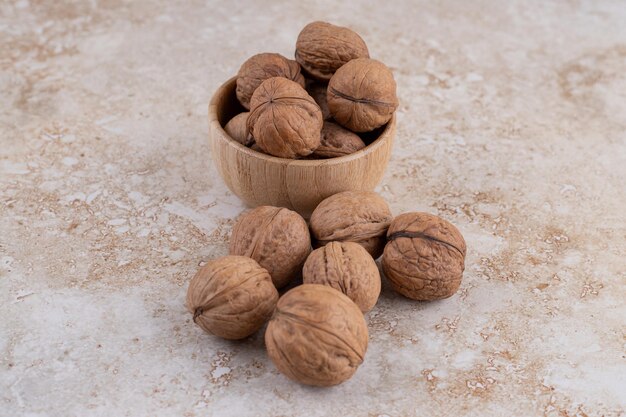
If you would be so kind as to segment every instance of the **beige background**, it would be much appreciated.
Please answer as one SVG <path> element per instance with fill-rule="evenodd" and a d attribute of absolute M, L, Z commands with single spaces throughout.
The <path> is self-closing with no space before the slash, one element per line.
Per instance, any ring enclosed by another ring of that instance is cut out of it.
<path fill-rule="evenodd" d="M 619 416 L 626 406 L 625 311 L 626 251 L 626 3 L 622 1 L 279 2 L 119 1 L 11 1 L 0 1 L 0 415 L 5 416 L 484 416 L 488 415 Z M 279 375 L 264 353 L 261 334 L 238 344 L 209 337 L 192 324 L 183 304 L 187 282 L 204 260 L 225 254 L 233 220 L 244 208 L 217 176 L 207 144 L 206 106 L 212 93 L 251 54 L 272 50 L 291 57 L 299 29 L 316 18 L 352 27 L 366 39 L 372 55 L 393 67 L 399 91 L 398 132 L 392 160 L 379 189 L 396 214 L 414 209 L 439 214 L 460 227 L 469 247 L 462 289 L 452 299 L 431 303 L 408 302 L 385 287 L 378 305 L 367 317 L 372 335 L 366 360 L 352 380 L 333 389 L 314 389 L 294 384 Z"/>

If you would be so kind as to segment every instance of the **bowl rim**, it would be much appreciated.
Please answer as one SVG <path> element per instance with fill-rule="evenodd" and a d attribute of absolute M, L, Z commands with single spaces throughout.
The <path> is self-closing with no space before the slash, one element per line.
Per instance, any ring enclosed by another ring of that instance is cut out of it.
<path fill-rule="evenodd" d="M 229 85 L 236 82 L 237 76 L 233 76 L 217 88 L 210 101 L 208 110 L 209 126 L 218 130 L 221 138 L 232 147 L 241 152 L 251 157 L 273 163 L 293 166 L 310 167 L 333 165 L 337 165 L 352 161 L 373 153 L 387 141 L 393 138 L 393 132 L 396 122 L 396 112 L 393 113 L 392 117 L 386 125 L 384 129 L 375 140 L 364 148 L 351 154 L 339 157 L 323 159 L 291 159 L 278 157 L 255 151 L 239 143 L 229 136 L 219 122 L 217 115 L 217 109 L 219 98 L 222 96 Z"/>

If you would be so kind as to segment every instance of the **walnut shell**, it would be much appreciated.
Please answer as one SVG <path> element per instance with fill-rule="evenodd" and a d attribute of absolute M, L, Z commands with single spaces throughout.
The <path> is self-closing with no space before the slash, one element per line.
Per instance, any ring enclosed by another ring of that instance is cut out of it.
<path fill-rule="evenodd" d="M 339 68 L 351 60 L 358 58 L 368 58 L 369 54 L 366 44 L 358 34 L 348 28 L 337 26 L 324 22 L 317 21 L 308 24 L 302 30 L 297 38 L 295 56 L 296 60 L 308 74 L 319 80 L 328 81 Z"/>
<path fill-rule="evenodd" d="M 247 120 L 250 112 L 243 112 L 233 117 L 225 126 L 224 129 L 227 134 L 233 139 L 241 144 L 245 146 L 251 146 L 254 142 L 253 136 L 249 133 L 247 125 Z"/>
<path fill-rule="evenodd" d="M 323 119 L 328 120 L 332 118 L 330 111 L 328 107 L 327 98 L 327 84 L 322 83 L 310 80 L 307 80 L 305 88 L 309 95 L 313 98 L 320 108 L 322 112 Z"/>
<path fill-rule="evenodd" d="M 329 82 L 327 97 L 329 109 L 334 119 L 343 126 L 355 132 L 367 132 L 375 129 L 387 123 L 391 118 L 398 105 L 398 100 L 396 94 L 396 84 L 392 73 L 386 65 L 373 59 L 361 58 L 349 62 L 338 70 Z"/>
<path fill-rule="evenodd" d="M 322 159 L 323 158 L 333 158 L 348 155 L 362 149 L 366 146 L 360 137 L 354 133 L 334 123 L 325 121 L 321 131 L 321 142 L 319 147 L 310 155 L 314 158 Z"/>
<path fill-rule="evenodd" d="M 381 289 L 381 280 L 379 271 L 375 261 L 363 247 L 353 242 L 330 242 L 325 246 L 315 250 L 308 257 L 303 268 L 303 283 L 308 284 L 319 284 L 329 286 L 347 295 L 364 313 L 372 309 L 377 302 Z"/>
<path fill-rule="evenodd" d="M 406 297 L 416 300 L 435 300 L 449 297 L 455 293 L 460 285 L 464 269 L 464 261 L 466 253 L 466 245 L 463 237 L 457 228 L 447 221 L 437 216 L 426 213 L 414 212 L 403 214 L 393 219 L 387 234 L 388 243 L 385 247 L 382 262 L 383 270 L 393 289 Z"/>
<path fill-rule="evenodd" d="M 322 113 L 318 105 L 299 84 L 284 78 L 275 77 L 264 81 L 257 89 L 251 99 L 251 111 L 248 120 L 248 127 L 256 142 L 265 153 L 284 158 L 294 158 L 308 156 L 320 145 L 320 134 L 323 123 Z"/>
<path fill-rule="evenodd" d="M 385 235 L 392 218 L 390 210 L 384 199 L 374 192 L 364 191 L 346 191 L 329 197 L 322 201 L 314 210 L 310 219 L 310 227 L 312 235 L 316 241 L 316 245 L 322 246 L 332 241 L 350 241 L 358 243 L 366 249 L 374 259 L 378 258 L 382 253 L 385 243 Z"/>
<path fill-rule="evenodd" d="M 260 329 L 271 316 L 278 300 L 278 293 L 271 280 L 270 274 L 256 262 L 250 258 L 239 256 L 227 256 L 207 262 L 192 279 L 189 285 L 186 300 L 187 307 L 192 314 L 194 322 L 207 332 L 220 337 L 233 340 L 245 338 Z"/>
<path fill-rule="evenodd" d="M 310 236 L 306 222 L 298 213 L 285 208 L 266 206 L 260 206 L 242 215 L 237 221 L 233 228 L 230 243 L 229 254 L 247 256 L 253 259 L 269 272 L 275 287 L 280 288 L 287 284 L 300 273 L 302 266 L 311 250 Z"/>
<path fill-rule="evenodd" d="M 269 78 L 276 77 L 283 77 L 293 81 L 304 87 L 305 83 L 304 77 L 301 73 L 300 65 L 296 61 L 290 60 L 279 54 L 275 53 L 262 53 L 253 56 L 244 62 L 240 68 L 237 76 L 236 85 L 236 96 L 244 108 L 250 109 L 250 100 L 254 92 L 263 81 Z"/>
<path fill-rule="evenodd" d="M 359 308 L 345 295 L 331 287 L 313 284 L 304 284 L 289 291 L 280 298 L 276 310 L 269 323 L 265 335 L 265 342 L 269 356 L 280 372 L 289 378 L 304 384 L 318 386 L 330 386 L 338 384 L 350 378 L 362 362 L 367 349 L 368 339 L 367 325 Z"/>

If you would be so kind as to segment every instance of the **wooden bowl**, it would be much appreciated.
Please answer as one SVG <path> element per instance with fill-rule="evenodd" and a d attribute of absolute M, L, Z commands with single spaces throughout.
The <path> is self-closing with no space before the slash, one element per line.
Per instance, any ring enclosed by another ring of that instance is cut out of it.
<path fill-rule="evenodd" d="M 239 103 L 235 95 L 236 77 L 233 77 L 221 86 L 214 95 L 209 106 L 209 137 L 213 160 L 221 176 L 230 190 L 249 206 L 254 207 L 262 205 L 282 206 L 297 211 L 307 219 L 316 206 L 325 198 L 339 192 L 350 190 L 372 190 L 380 182 L 390 157 L 396 126 L 395 114 L 387 125 L 372 134 L 371 143 L 362 150 L 346 156 L 328 159 L 310 160 L 299 160 L 280 158 L 254 151 L 236 142 L 224 131 L 223 126 L 235 115 L 245 110 Z"/>

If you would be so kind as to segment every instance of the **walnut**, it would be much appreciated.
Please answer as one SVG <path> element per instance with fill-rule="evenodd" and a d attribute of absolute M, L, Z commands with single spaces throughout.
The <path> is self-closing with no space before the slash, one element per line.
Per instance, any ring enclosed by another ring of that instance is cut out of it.
<path fill-rule="evenodd" d="M 369 54 L 366 44 L 358 34 L 348 28 L 337 26 L 324 22 L 317 21 L 309 24 L 304 27 L 297 38 L 295 56 L 296 60 L 308 74 L 319 80 L 328 81 L 335 72 L 343 65 L 349 61 L 358 58 L 368 58 Z"/>
<path fill-rule="evenodd" d="M 321 132 L 321 142 L 319 147 L 310 155 L 314 158 L 331 158 L 343 156 L 350 154 L 362 149 L 366 146 L 360 137 L 354 133 L 332 122 L 324 122 Z"/>
<path fill-rule="evenodd" d="M 187 308 L 193 315 L 193 321 L 208 333 L 227 339 L 242 339 L 259 330 L 271 316 L 278 300 L 278 293 L 271 280 L 270 274 L 256 262 L 250 258 L 239 256 L 226 256 L 209 262 L 198 271 L 189 284 L 186 301 Z"/>
<path fill-rule="evenodd" d="M 323 119 L 328 120 L 332 118 L 332 117 L 328 108 L 327 99 L 327 84 L 322 84 L 322 83 L 310 80 L 306 80 L 306 90 L 319 106 L 322 112 Z"/>
<path fill-rule="evenodd" d="M 251 146 L 254 142 L 253 136 L 249 133 L 247 125 L 247 120 L 250 112 L 244 112 L 235 116 L 225 125 L 224 129 L 227 134 L 233 139 L 241 144 L 245 146 Z"/>
<path fill-rule="evenodd" d="M 250 256 L 271 274 L 274 285 L 278 288 L 283 287 L 299 274 L 304 263 L 311 250 L 310 236 L 306 222 L 298 213 L 285 208 L 266 206 L 260 206 L 246 213 L 239 218 L 233 228 L 230 243 L 229 254 L 234 255 Z"/>
<path fill-rule="evenodd" d="M 386 202 L 377 193 L 366 191 L 346 191 L 329 197 L 322 201 L 314 210 L 310 219 L 310 227 L 312 235 L 316 241 L 316 245 L 322 246 L 332 241 L 350 241 L 358 243 L 362 246 L 376 259 L 381 255 L 385 244 L 385 235 L 392 218 L 390 210 Z"/>
<path fill-rule="evenodd" d="M 449 297 L 455 293 L 460 285 L 464 269 L 464 261 L 466 253 L 466 245 L 463 237 L 457 228 L 447 221 L 437 216 L 426 213 L 406 213 L 394 218 L 388 230 L 387 237 L 388 242 L 385 247 L 382 262 L 383 270 L 393 289 L 406 297 L 416 300 L 435 300 Z"/>
<path fill-rule="evenodd" d="M 238 72 L 236 84 L 236 94 L 238 99 L 245 109 L 250 109 L 250 100 L 254 92 L 263 81 L 272 77 L 283 77 L 293 81 L 304 87 L 305 80 L 301 72 L 300 65 L 295 61 L 286 58 L 279 54 L 273 53 L 262 53 L 253 56 L 243 63 Z"/>
<path fill-rule="evenodd" d="M 331 242 L 323 247 L 315 250 L 308 257 L 303 268 L 303 282 L 310 284 L 320 284 L 332 287 L 348 296 L 364 312 L 371 310 L 377 302 L 381 289 L 381 282 L 379 270 L 372 256 L 359 244 L 352 242 Z"/>
<path fill-rule="evenodd" d="M 391 118 L 398 105 L 396 94 L 396 85 L 392 73 L 387 66 L 376 60 L 365 58 L 361 58 L 350 61 L 338 70 L 329 82 L 327 97 L 329 109 L 334 119 L 343 126 L 355 132 L 367 132 L 386 124 Z"/>
<path fill-rule="evenodd" d="M 289 291 L 280 298 L 276 310 L 269 323 L 265 335 L 265 342 L 269 356 L 280 372 L 289 378 L 304 384 L 318 386 L 330 386 L 338 384 L 350 378 L 362 362 L 367 349 L 368 339 L 367 325 L 359 308 L 345 295 L 331 287 L 313 284 L 304 284 Z"/>
<path fill-rule="evenodd" d="M 323 123 L 321 110 L 317 104 L 299 84 L 284 78 L 275 77 L 264 81 L 257 89 L 251 99 L 251 111 L 248 120 L 249 130 L 262 150 L 271 155 L 286 158 L 304 157 L 312 153 L 320 145 L 320 134 Z"/>

